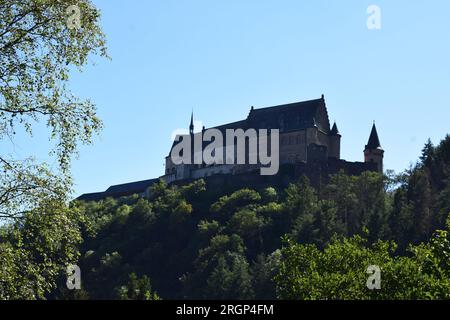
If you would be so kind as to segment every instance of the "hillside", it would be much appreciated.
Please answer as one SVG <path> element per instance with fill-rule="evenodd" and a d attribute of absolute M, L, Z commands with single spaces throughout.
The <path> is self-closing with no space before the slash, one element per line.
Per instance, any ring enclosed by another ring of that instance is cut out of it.
<path fill-rule="evenodd" d="M 148 199 L 130 198 L 78 204 L 86 216 L 83 235 L 81 266 L 85 273 L 84 291 L 91 299 L 120 298 L 131 274 L 136 274 L 139 279 L 150 279 L 151 286 L 163 299 L 186 298 L 269 299 L 286 296 L 282 289 L 292 280 L 287 269 L 282 260 L 292 258 L 283 254 L 295 248 L 294 243 L 313 244 L 314 251 L 343 245 L 340 239 L 346 237 L 355 246 L 354 250 L 368 250 L 368 255 L 381 254 L 379 250 L 394 260 L 401 256 L 410 263 L 420 263 L 409 246 L 427 242 L 437 229 L 443 229 L 450 209 L 450 184 L 449 175 L 450 153 L 450 137 L 448 136 L 437 147 L 428 142 L 417 165 L 398 176 L 383 176 L 369 171 L 359 176 L 348 176 L 342 173 L 332 176 L 328 185 L 319 192 L 311 187 L 307 178 L 303 178 L 282 191 L 270 187 L 259 190 L 243 189 L 218 197 L 208 189 L 202 179 L 188 185 L 168 187 L 162 181 L 152 189 L 152 197 Z M 387 248 L 371 247 L 380 240 L 394 241 L 398 246 L 386 241 Z M 277 293 L 274 277 L 278 275 L 280 287 Z M 447 280 L 446 298 L 450 294 Z M 362 268 L 363 279 L 368 278 Z"/>
<path fill-rule="evenodd" d="M 342 172 L 331 176 L 328 184 L 318 190 L 311 186 L 308 178 L 304 177 L 284 188 L 247 188 L 227 192 L 209 188 L 203 179 L 183 186 L 168 186 L 161 181 L 152 187 L 150 198 L 146 199 L 136 196 L 92 202 L 74 202 L 68 212 L 51 208 L 51 215 L 28 215 L 25 221 L 1 228 L 3 271 L 12 279 L 29 272 L 33 277 L 39 269 L 37 280 L 44 288 L 41 294 L 47 298 L 70 299 L 360 299 L 435 299 L 450 298 L 450 242 L 448 217 L 450 212 L 450 135 L 437 146 L 427 143 L 417 164 L 399 175 L 366 172 L 359 176 L 349 176 Z M 74 262 L 82 269 L 82 290 L 68 291 L 65 287 L 64 269 L 68 262 Z M 381 267 L 383 288 L 372 292 L 366 288 L 366 269 L 370 264 Z M 2 284 L 2 290 L 11 296 L 25 294 L 20 284 L 12 281 Z M 48 281 L 53 274 L 60 275 L 53 287 Z M 25 266 L 20 270 L 13 269 L 15 264 Z"/>

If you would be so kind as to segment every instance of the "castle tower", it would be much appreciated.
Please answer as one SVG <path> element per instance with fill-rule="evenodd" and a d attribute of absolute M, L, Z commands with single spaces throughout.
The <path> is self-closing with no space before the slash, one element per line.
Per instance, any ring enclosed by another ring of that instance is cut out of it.
<path fill-rule="evenodd" d="M 329 135 L 329 147 L 328 154 L 330 158 L 340 159 L 341 139 L 341 135 L 337 127 L 336 122 L 335 122 Z"/>
<path fill-rule="evenodd" d="M 381 146 L 378 135 L 376 127 L 374 122 L 372 129 L 369 139 L 368 143 L 365 147 L 364 154 L 366 163 L 376 163 L 378 168 L 378 173 L 383 173 L 383 165 L 384 151 Z"/>

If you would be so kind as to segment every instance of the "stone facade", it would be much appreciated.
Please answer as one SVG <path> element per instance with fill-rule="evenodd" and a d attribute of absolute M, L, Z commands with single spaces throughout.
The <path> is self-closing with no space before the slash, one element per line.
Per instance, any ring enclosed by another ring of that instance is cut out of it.
<path fill-rule="evenodd" d="M 252 129 L 280 129 L 279 141 L 280 151 L 280 164 L 287 164 L 308 163 L 314 161 L 326 161 L 330 159 L 341 160 L 341 135 L 338 130 L 336 123 L 331 128 L 324 96 L 319 99 L 258 109 L 252 107 L 248 117 L 244 120 L 212 128 L 223 132 L 227 129 L 241 129 L 245 130 Z M 254 166 L 237 165 L 216 165 L 208 166 L 183 164 L 174 166 L 170 154 L 166 158 L 166 169 L 165 174 L 162 178 L 169 183 L 180 180 L 208 177 L 217 174 L 236 174 L 254 170 Z M 193 133 L 193 115 L 191 121 L 191 138 L 193 141 L 198 133 Z M 382 157 L 377 159 L 373 156 L 374 161 L 378 162 L 382 161 Z M 181 140 L 185 136 L 179 136 L 176 141 Z M 174 142 L 172 148 L 178 143 Z"/>

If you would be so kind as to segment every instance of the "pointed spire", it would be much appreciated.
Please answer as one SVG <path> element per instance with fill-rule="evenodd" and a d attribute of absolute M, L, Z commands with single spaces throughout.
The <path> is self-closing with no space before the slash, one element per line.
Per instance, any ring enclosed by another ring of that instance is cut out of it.
<path fill-rule="evenodd" d="M 381 150 L 381 145 L 379 139 L 376 127 L 375 122 L 374 122 L 371 133 L 369 139 L 367 146 L 366 144 L 366 149 L 375 149 L 380 148 Z"/>
<path fill-rule="evenodd" d="M 190 134 L 193 134 L 194 132 L 194 125 L 193 110 L 191 114 L 191 119 L 189 128 Z"/>
<path fill-rule="evenodd" d="M 330 134 L 333 135 L 340 135 L 336 122 L 334 122 L 334 124 L 331 130 Z"/>

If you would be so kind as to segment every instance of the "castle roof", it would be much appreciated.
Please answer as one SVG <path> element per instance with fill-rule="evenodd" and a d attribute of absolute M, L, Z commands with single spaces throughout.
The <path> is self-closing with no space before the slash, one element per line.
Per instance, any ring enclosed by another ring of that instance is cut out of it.
<path fill-rule="evenodd" d="M 117 198 L 123 196 L 127 196 L 135 194 L 139 194 L 144 193 L 147 189 L 158 181 L 158 179 L 151 179 L 147 180 L 128 183 L 110 186 L 105 192 L 92 193 L 84 194 L 76 199 L 78 200 L 83 201 L 97 201 L 109 197 Z"/>
<path fill-rule="evenodd" d="M 333 135 L 338 135 L 340 134 L 338 128 L 336 124 L 336 122 L 335 122 L 331 130 L 330 134 Z"/>
<path fill-rule="evenodd" d="M 284 132 L 297 131 L 316 127 L 326 134 L 330 134 L 330 123 L 324 98 L 323 96 L 319 99 L 311 100 L 255 109 L 256 108 L 252 107 L 247 119 L 213 127 L 207 129 L 219 129 L 224 135 L 227 129 L 241 129 L 246 130 L 250 128 L 255 129 L 280 129 L 281 134 Z M 172 143 L 172 148 L 180 142 L 178 138 Z M 180 137 L 186 136 L 182 134 Z"/>
<path fill-rule="evenodd" d="M 159 180 L 157 179 L 148 179 L 150 180 L 146 180 L 116 185 L 109 187 L 105 192 L 105 193 L 110 194 L 119 194 L 125 192 L 129 192 L 138 193 L 145 192 L 145 190 Z"/>
<path fill-rule="evenodd" d="M 281 132 L 285 132 L 301 130 L 308 128 L 318 127 L 322 131 L 328 134 L 330 131 L 330 124 L 324 99 L 323 97 L 318 99 L 281 105 L 257 109 L 252 109 L 247 119 L 249 127 L 256 128 L 280 129 Z"/>
<path fill-rule="evenodd" d="M 97 201 L 101 200 L 105 198 L 104 195 L 106 194 L 103 192 L 97 192 L 95 193 L 87 193 L 80 196 L 75 200 L 90 202 L 91 201 Z"/>
<path fill-rule="evenodd" d="M 245 129 L 247 128 L 247 124 L 246 120 L 240 120 L 242 121 L 238 121 L 222 125 L 211 128 L 209 129 L 216 129 L 220 130 L 223 134 L 225 134 L 227 129 L 233 129 L 235 130 L 241 128 L 241 129 Z"/>
<path fill-rule="evenodd" d="M 368 149 L 381 149 L 381 145 L 379 139 L 375 123 L 374 123 L 372 128 L 370 136 L 367 144 L 365 148 Z"/>

